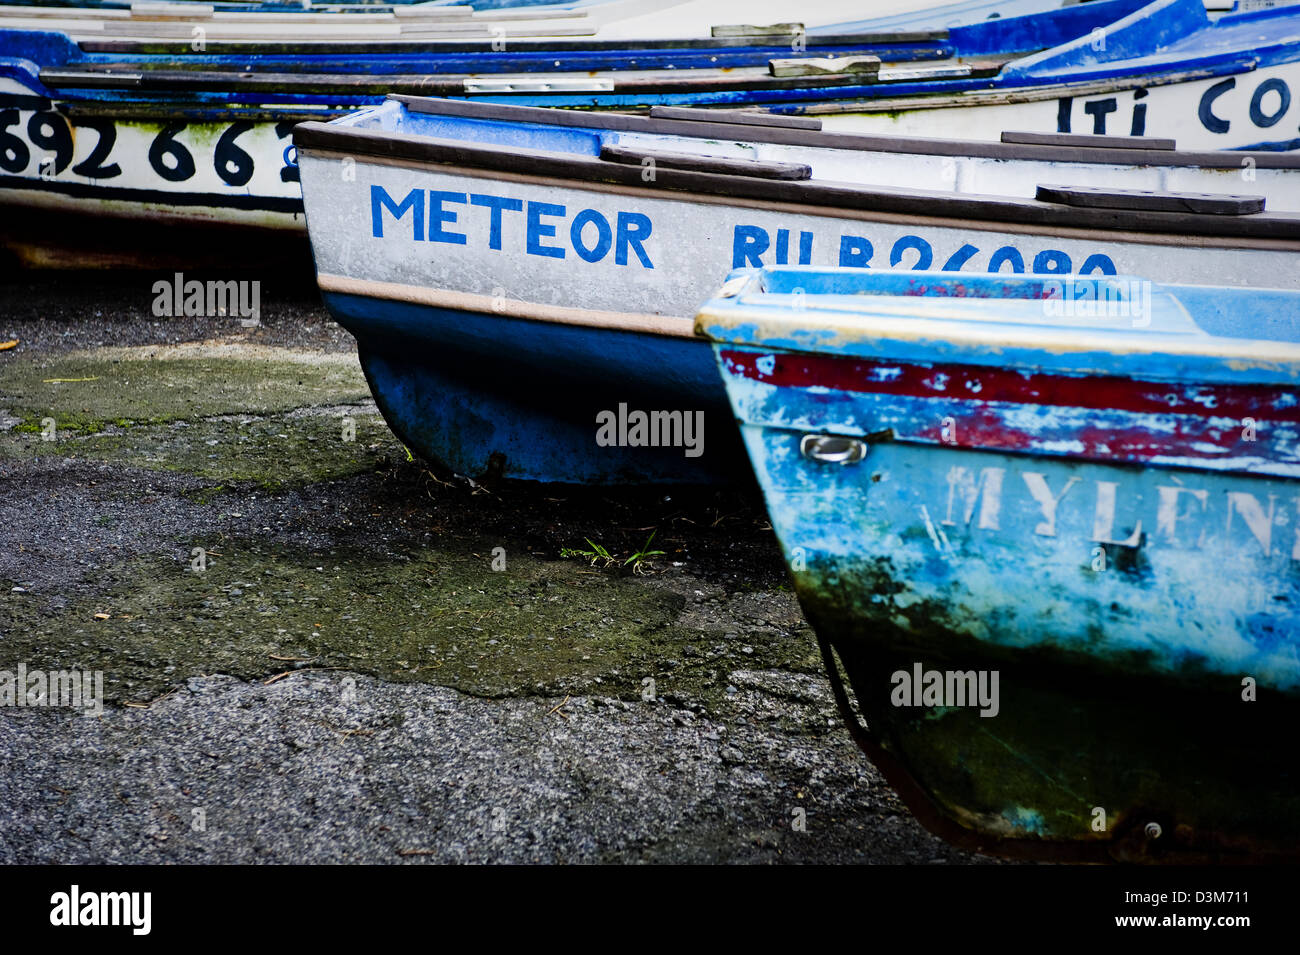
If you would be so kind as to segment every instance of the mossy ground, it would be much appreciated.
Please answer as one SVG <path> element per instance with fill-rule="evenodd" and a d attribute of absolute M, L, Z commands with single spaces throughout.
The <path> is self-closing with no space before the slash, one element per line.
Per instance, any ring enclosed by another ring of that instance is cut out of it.
<path fill-rule="evenodd" d="M 516 486 L 490 493 L 442 484 L 407 454 L 375 411 L 354 356 L 232 345 L 186 345 L 79 352 L 2 366 L 0 407 L 17 425 L 0 434 L 0 467 L 108 466 L 126 506 L 88 518 L 101 530 L 150 519 L 149 509 L 169 504 L 131 499 L 140 473 L 165 472 L 191 479 L 177 495 L 195 510 L 194 529 L 175 528 L 149 548 L 127 548 L 52 603 L 39 585 L 0 594 L 8 655 L 35 667 L 103 670 L 109 701 L 146 703 L 192 676 L 221 672 L 258 680 L 300 668 L 342 668 L 390 680 L 430 682 L 485 696 L 592 694 L 639 699 L 653 683 L 655 696 L 705 710 L 721 705 L 733 669 L 789 669 L 812 674 L 820 668 L 758 505 L 742 495 L 540 489 Z M 637 552 L 652 529 L 665 554 L 639 567 L 646 574 L 607 573 L 559 554 L 592 538 L 621 557 Z M 193 568 L 195 547 L 205 552 L 203 571 Z"/>

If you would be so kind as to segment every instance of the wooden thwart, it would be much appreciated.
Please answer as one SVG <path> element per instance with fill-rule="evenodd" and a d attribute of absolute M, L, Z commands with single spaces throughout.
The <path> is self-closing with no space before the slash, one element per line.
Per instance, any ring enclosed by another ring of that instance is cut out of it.
<path fill-rule="evenodd" d="M 1096 148 L 1155 150 L 1172 151 L 1176 149 L 1176 140 L 1137 136 L 1114 136 L 1083 134 L 1041 133 L 1017 131 L 1004 131 L 1001 135 L 1001 143 Z"/>
<path fill-rule="evenodd" d="M 609 144 L 601 147 L 600 158 L 606 161 L 645 167 L 724 174 L 785 181 L 803 181 L 811 178 L 811 166 L 806 164 L 718 157 L 631 148 Z"/>
<path fill-rule="evenodd" d="M 1151 212 L 1194 213 L 1208 215 L 1241 216 L 1264 212 L 1266 198 L 1258 196 L 1160 192 L 1142 190 L 1120 190 L 1101 187 L 1083 187 L 1038 185 L 1036 195 L 1037 200 L 1088 208 Z"/>
<path fill-rule="evenodd" d="M 806 34 L 805 25 L 797 22 L 782 23 L 767 25 L 733 24 L 716 25 L 711 28 L 711 36 L 715 38 L 746 37 L 788 37 Z"/>
<path fill-rule="evenodd" d="M 652 106 L 649 116 L 653 119 L 676 120 L 809 130 L 818 131 L 822 129 L 822 121 L 818 119 L 746 110 L 664 106 Z"/>
<path fill-rule="evenodd" d="M 878 76 L 882 64 L 879 57 L 871 55 L 828 57 L 811 57 L 769 60 L 769 71 L 773 77 L 787 77 L 841 75 L 853 75 L 863 79 Z"/>

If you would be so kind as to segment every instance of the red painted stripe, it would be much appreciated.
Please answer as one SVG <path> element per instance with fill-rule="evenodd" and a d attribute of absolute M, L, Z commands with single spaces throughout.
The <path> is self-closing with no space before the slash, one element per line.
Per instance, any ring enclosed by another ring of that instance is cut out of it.
<path fill-rule="evenodd" d="M 1146 462 L 1158 457 L 1200 460 L 1222 460 L 1238 457 L 1295 462 L 1297 457 L 1292 453 L 1281 454 L 1268 440 L 1244 441 L 1241 426 L 1225 429 L 1207 426 L 1203 419 L 1175 418 L 1167 421 L 1171 429 L 1157 433 L 1142 427 L 1107 428 L 1095 426 L 1036 432 L 1010 426 L 1006 415 L 1020 410 L 1018 406 L 994 405 L 968 405 L 955 418 L 955 433 L 945 438 L 942 423 L 928 423 L 911 429 L 905 425 L 894 428 L 899 439 L 951 444 L 960 447 L 1028 453 L 1040 453 L 1099 460 Z M 1061 449 L 1060 442 L 1075 442 L 1079 447 L 1069 450 Z"/>
<path fill-rule="evenodd" d="M 1239 419 L 1247 416 L 1277 422 L 1300 423 L 1300 408 L 1295 389 L 1273 386 L 1237 385 L 1179 385 L 1113 377 L 1037 373 L 950 363 L 927 365 L 827 356 L 769 354 L 724 350 L 720 353 L 733 374 L 781 387 L 824 387 L 840 391 L 1067 408 L 1116 410 L 1138 414 L 1166 414 Z M 772 372 L 760 371 L 755 363 L 759 357 L 775 360 Z"/>
<path fill-rule="evenodd" d="M 776 386 L 798 388 L 820 387 L 842 392 L 883 395 L 882 416 L 873 426 L 892 427 L 898 439 L 950 444 L 960 447 L 1138 462 L 1159 457 L 1206 460 L 1243 458 L 1243 468 L 1260 459 L 1293 463 L 1299 462 L 1293 440 L 1269 426 L 1300 423 L 1295 391 L 1271 386 L 1215 385 L 1172 385 L 1111 377 L 1027 373 L 957 364 L 925 365 L 824 356 L 791 355 L 725 350 L 720 354 L 729 373 Z M 933 413 L 920 416 L 913 404 L 900 415 L 888 409 L 888 397 L 933 402 Z M 1242 418 L 1256 419 L 1256 441 L 1245 441 Z M 1081 425 L 1061 420 L 1060 412 L 1087 412 Z M 956 431 L 945 436 L 943 418 L 952 416 Z M 774 362 L 769 371 L 757 368 L 758 359 Z M 1045 420 L 1035 427 L 1034 409 L 1040 409 Z M 1158 416 L 1160 428 L 1153 428 L 1148 416 Z"/>

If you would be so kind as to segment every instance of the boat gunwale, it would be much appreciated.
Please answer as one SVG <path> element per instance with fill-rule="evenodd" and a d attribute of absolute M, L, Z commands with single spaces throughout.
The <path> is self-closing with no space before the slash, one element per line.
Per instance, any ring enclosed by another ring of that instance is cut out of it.
<path fill-rule="evenodd" d="M 593 328 L 603 331 L 618 331 L 703 341 L 693 329 L 693 318 L 560 306 L 397 282 L 358 278 L 334 273 L 318 272 L 317 281 L 322 292 L 383 300 L 456 311 L 489 314 L 500 318 Z"/>
<path fill-rule="evenodd" d="M 921 226 L 983 231 L 1019 235 L 1046 235 L 1058 238 L 1095 240 L 1099 232 L 1104 233 L 1108 242 L 1171 245 L 1182 247 L 1300 252 L 1300 240 L 1271 237 L 1215 237 L 1164 232 L 1125 232 L 1110 228 L 1082 228 L 1066 226 L 1047 226 L 1006 221 L 965 219 L 927 214 L 913 214 L 830 206 L 814 208 L 796 202 L 723 194 L 691 193 L 684 189 L 669 190 L 597 180 L 579 180 L 471 166 L 459 166 L 451 161 L 439 164 L 438 172 L 472 178 L 550 187 L 563 186 L 595 192 L 654 199 L 722 205 L 820 217 L 892 224 L 913 227 Z M 366 155 L 363 162 L 419 171 L 430 169 L 429 163 L 398 157 Z M 299 155 L 336 159 L 357 158 L 357 152 L 299 145 Z M 625 167 L 634 173 L 639 183 L 640 167 Z M 676 171 L 665 170 L 657 175 L 661 180 Z M 713 176 L 717 174 L 679 173 L 691 176 Z"/>
<path fill-rule="evenodd" d="M 822 320 L 816 327 L 832 332 L 851 328 L 854 340 L 868 341 L 881 351 L 873 359 L 888 354 L 889 346 L 897 344 L 924 345 L 934 342 L 972 353 L 962 360 L 980 366 L 1028 368 L 1030 362 L 1009 359 L 1002 353 L 1009 349 L 1085 355 L 1097 353 L 1148 358 L 1191 358 L 1293 370 L 1294 378 L 1300 378 L 1300 343 L 1282 341 L 1142 330 L 1141 334 L 1108 328 L 1090 329 L 1070 326 L 999 323 L 982 316 L 971 318 L 890 313 L 891 295 L 863 295 L 862 311 L 828 314 L 810 306 L 810 311 L 796 318 L 778 303 L 767 304 L 731 299 L 704 302 L 696 316 L 696 334 L 718 345 L 761 351 L 778 351 L 793 354 L 825 354 L 825 349 L 797 343 L 779 333 L 807 332 L 811 315 Z M 762 337 L 726 337 L 725 330 L 758 329 Z M 934 303 L 960 309 L 961 298 L 935 297 Z M 913 308 L 898 311 L 919 311 L 926 297 L 902 296 Z M 855 352 L 835 352 L 834 356 L 848 361 L 869 358 Z"/>
<path fill-rule="evenodd" d="M 795 115 L 818 116 L 836 116 L 869 113 L 979 106 L 992 106 L 1116 92 L 1170 86 L 1229 75 L 1233 76 L 1251 73 L 1257 69 L 1257 63 L 1249 56 L 1239 60 L 1213 67 L 1200 67 L 1157 74 L 1136 74 L 1058 82 L 1043 82 L 1021 85 L 1011 85 L 926 96 L 910 95 L 852 100 L 829 100 L 801 104 L 794 110 L 782 106 L 782 112 L 791 111 Z"/>
<path fill-rule="evenodd" d="M 1156 212 L 1085 208 L 1010 197 L 969 196 L 909 189 L 871 189 L 814 180 L 796 181 L 760 180 L 741 176 L 667 169 L 657 171 L 654 189 L 643 186 L 642 169 L 575 154 L 562 156 L 538 150 L 510 149 L 460 141 L 370 131 L 311 121 L 295 126 L 292 137 L 300 153 L 331 153 L 375 164 L 402 166 L 499 180 L 508 174 L 527 176 L 524 181 L 586 189 L 605 186 L 607 191 L 669 200 L 762 205 L 805 214 L 884 221 L 890 216 L 965 229 L 1006 231 L 1016 225 L 1031 233 L 1091 238 L 1104 231 L 1108 242 L 1123 241 L 1115 232 L 1136 233 L 1128 242 L 1151 242 L 1151 236 L 1163 237 L 1163 244 L 1187 245 L 1190 237 L 1199 236 L 1215 247 L 1273 248 L 1300 252 L 1300 212 L 1223 216 L 1183 212 Z"/>
<path fill-rule="evenodd" d="M 367 40 L 331 40 L 328 35 L 317 39 L 263 39 L 235 36 L 224 36 L 208 40 L 206 53 L 220 55 L 314 55 L 321 52 L 364 55 L 381 54 L 424 54 L 433 55 L 495 53 L 485 26 L 483 34 L 470 35 L 467 29 L 459 35 L 449 31 L 442 35 L 398 34 Z M 541 34 L 534 32 L 508 37 L 517 52 L 542 55 L 596 54 L 632 51 L 650 54 L 678 51 L 703 55 L 740 50 L 778 51 L 789 48 L 796 35 L 785 34 L 786 44 L 753 43 L 754 38 L 657 38 L 638 41 L 630 48 L 626 40 L 602 40 L 578 26 L 563 33 Z M 806 48 L 837 52 L 843 48 L 868 45 L 878 50 L 916 52 L 925 58 L 942 59 L 960 56 L 946 36 L 926 36 L 919 33 L 911 35 L 837 35 L 817 44 L 806 42 Z M 74 33 L 72 40 L 86 53 L 127 54 L 172 57 L 188 52 L 190 41 L 168 36 Z M 1011 51 L 1025 56 L 1043 49 L 1031 47 Z M 27 28 L 0 26 L 0 29 L 18 30 Z M 530 47 L 518 49 L 526 41 Z"/>
<path fill-rule="evenodd" d="M 212 40 L 207 47 L 213 53 L 273 53 L 289 55 L 314 52 L 314 48 L 327 48 L 332 53 L 409 53 L 427 47 L 430 53 L 478 53 L 495 52 L 492 39 L 436 38 L 412 37 L 406 40 L 344 41 L 257 41 L 244 39 Z M 789 43 L 756 43 L 754 36 L 697 38 L 653 38 L 629 42 L 625 39 L 586 39 L 579 37 L 561 37 L 553 40 L 540 37 L 510 38 L 511 48 L 517 52 L 554 53 L 682 50 L 785 49 Z M 951 38 L 947 29 L 908 31 L 886 31 L 870 33 L 802 34 L 806 50 L 862 45 L 881 47 L 938 44 L 948 44 Z M 76 42 L 84 53 L 154 53 L 165 55 L 190 52 L 190 40 L 118 39 L 105 38 Z M 772 40 L 793 38 L 793 34 L 771 35 Z"/>
<path fill-rule="evenodd" d="M 466 100 L 391 94 L 387 99 L 421 114 L 617 131 L 671 134 L 697 138 L 717 139 L 727 129 L 739 129 L 738 141 L 890 153 L 909 153 L 1002 160 L 1032 159 L 1041 161 L 1154 166 L 1183 166 L 1240 171 L 1244 157 L 1253 156 L 1255 168 L 1300 169 L 1300 154 L 1260 151 L 1258 155 L 1246 150 L 1183 150 L 1071 146 L 846 133 L 820 129 L 800 129 L 713 120 L 662 119 L 652 115 L 487 103 Z M 777 120 L 802 114 L 772 113 Z M 751 114 L 758 118 L 766 116 L 761 110 Z"/>
<path fill-rule="evenodd" d="M 738 66 L 721 69 L 707 68 L 597 71 L 603 75 L 571 77 L 568 73 L 504 74 L 462 72 L 373 74 L 269 72 L 230 70 L 165 70 L 147 67 L 137 72 L 124 69 L 120 72 L 98 69 L 42 68 L 38 78 L 50 88 L 58 90 L 131 88 L 140 90 L 223 92 L 239 87 L 255 92 L 314 93 L 352 92 L 358 95 L 380 95 L 397 86 L 434 91 L 448 95 L 465 94 L 470 82 L 537 83 L 574 81 L 580 83 L 610 82 L 611 88 L 591 91 L 611 94 L 638 95 L 717 91 L 732 92 L 800 90 L 818 92 L 865 85 L 860 74 L 815 74 L 797 77 L 775 77 L 760 66 Z M 967 80 L 992 77 L 992 66 L 971 67 Z M 891 84 L 880 79 L 881 89 Z M 914 82 L 910 78 L 893 82 Z"/>

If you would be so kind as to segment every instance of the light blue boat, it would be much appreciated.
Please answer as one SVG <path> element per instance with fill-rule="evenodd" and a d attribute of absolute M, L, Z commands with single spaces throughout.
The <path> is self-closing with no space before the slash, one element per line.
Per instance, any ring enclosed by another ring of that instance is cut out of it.
<path fill-rule="evenodd" d="M 1300 292 L 1161 285 L 1125 277 L 1042 277 L 789 268 L 737 271 L 699 313 L 696 329 L 709 339 L 805 613 L 818 635 L 845 714 L 860 743 L 934 830 L 959 843 L 1002 854 L 1073 860 L 1252 861 L 1295 856 L 1300 848 L 1300 788 L 1294 734 L 1300 712 Z M 839 656 L 867 726 L 851 710 L 836 674 Z"/>

